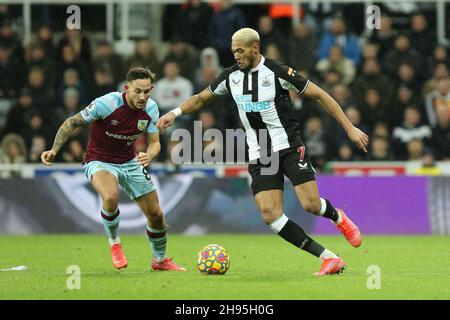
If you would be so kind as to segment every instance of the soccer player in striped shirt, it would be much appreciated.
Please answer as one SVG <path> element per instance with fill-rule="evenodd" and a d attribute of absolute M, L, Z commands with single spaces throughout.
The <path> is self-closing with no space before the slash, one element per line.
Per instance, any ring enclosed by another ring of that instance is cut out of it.
<path fill-rule="evenodd" d="M 287 241 L 317 257 L 322 260 L 321 269 L 315 275 L 336 274 L 342 272 L 345 267 L 344 260 L 309 237 L 301 227 L 287 217 L 283 211 L 283 198 L 284 178 L 285 174 L 293 184 L 299 201 L 305 210 L 313 214 L 322 216 L 331 220 L 352 246 L 356 247 L 360 246 L 362 239 L 359 229 L 346 215 L 342 210 L 334 208 L 330 201 L 320 197 L 315 177 L 315 171 L 310 162 L 307 149 L 302 141 L 299 124 L 295 118 L 294 110 L 289 95 L 289 91 L 295 91 L 304 96 L 318 101 L 325 109 L 345 130 L 350 140 L 360 149 L 367 153 L 368 136 L 350 122 L 336 101 L 318 86 L 301 76 L 293 69 L 287 66 L 266 58 L 260 54 L 260 43 L 259 34 L 253 29 L 245 28 L 237 31 L 232 37 L 231 48 L 236 64 L 224 70 L 208 88 L 184 101 L 180 106 L 160 118 L 157 123 L 157 127 L 163 130 L 173 124 L 178 115 L 195 112 L 217 96 L 228 94 L 232 96 L 238 108 L 239 115 L 246 132 L 250 163 L 249 172 L 252 178 L 251 187 L 263 220 L 273 231 Z M 278 152 L 279 167 L 275 174 L 265 174 L 262 169 L 266 166 L 260 159 L 262 149 L 266 149 L 265 155 Z M 263 134 L 269 143 L 265 146 L 260 143 Z"/>

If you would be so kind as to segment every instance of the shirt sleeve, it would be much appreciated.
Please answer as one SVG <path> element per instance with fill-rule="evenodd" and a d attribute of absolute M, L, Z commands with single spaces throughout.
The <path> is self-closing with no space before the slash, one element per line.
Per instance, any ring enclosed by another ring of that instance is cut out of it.
<path fill-rule="evenodd" d="M 111 106 L 109 106 L 110 103 L 108 95 L 107 95 L 94 99 L 87 107 L 85 107 L 80 113 L 81 115 L 86 122 L 90 123 L 96 120 L 100 120 L 103 119 L 111 113 Z"/>
<path fill-rule="evenodd" d="M 280 65 L 277 71 L 277 76 L 282 87 L 287 90 L 291 91 L 295 91 L 301 94 L 305 91 L 309 83 L 309 80 L 305 78 L 292 68 L 286 65 Z"/>
<path fill-rule="evenodd" d="M 228 93 L 228 89 L 227 84 L 229 72 L 226 68 L 225 70 L 224 70 L 220 73 L 209 87 L 209 89 L 213 95 L 218 96 L 224 95 Z"/>
<path fill-rule="evenodd" d="M 147 133 L 159 133 L 159 129 L 156 126 L 156 124 L 159 118 L 159 112 L 158 105 L 153 100 L 153 103 L 150 108 L 148 112 L 148 113 L 151 118 L 150 124 L 147 127 Z"/>

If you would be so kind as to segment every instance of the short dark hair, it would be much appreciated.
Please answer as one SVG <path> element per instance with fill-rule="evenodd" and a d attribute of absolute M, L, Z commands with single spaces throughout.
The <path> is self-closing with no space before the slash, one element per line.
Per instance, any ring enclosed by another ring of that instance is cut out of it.
<path fill-rule="evenodd" d="M 130 69 L 126 76 L 126 80 L 127 82 L 131 82 L 138 79 L 150 79 L 152 83 L 154 83 L 156 75 L 149 69 L 148 68 L 136 67 L 137 68 Z"/>

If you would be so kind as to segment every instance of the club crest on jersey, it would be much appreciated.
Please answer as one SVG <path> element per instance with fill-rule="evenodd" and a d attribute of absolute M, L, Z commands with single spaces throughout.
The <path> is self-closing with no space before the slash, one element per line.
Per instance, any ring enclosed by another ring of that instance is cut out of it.
<path fill-rule="evenodd" d="M 263 87 L 267 87 L 271 86 L 271 84 L 270 80 L 266 77 L 265 76 L 261 84 Z"/>
<path fill-rule="evenodd" d="M 144 131 L 147 128 L 148 124 L 148 120 L 138 120 L 137 126 L 140 131 Z"/>

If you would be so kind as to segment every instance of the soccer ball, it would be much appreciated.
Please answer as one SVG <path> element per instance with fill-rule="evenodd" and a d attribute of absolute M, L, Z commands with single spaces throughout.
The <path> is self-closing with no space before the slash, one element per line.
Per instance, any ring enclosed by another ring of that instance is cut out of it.
<path fill-rule="evenodd" d="M 202 249 L 197 256 L 197 266 L 199 271 L 203 274 L 224 274 L 228 271 L 230 264 L 230 258 L 226 250 L 222 246 L 215 244 L 210 244 Z"/>

